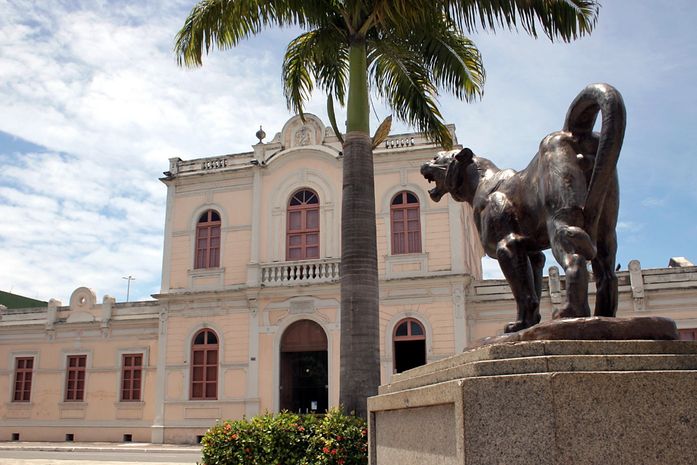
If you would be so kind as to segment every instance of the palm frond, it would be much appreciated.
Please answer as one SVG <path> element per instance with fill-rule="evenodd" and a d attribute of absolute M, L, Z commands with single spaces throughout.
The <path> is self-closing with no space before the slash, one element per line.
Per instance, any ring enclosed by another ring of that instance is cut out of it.
<path fill-rule="evenodd" d="M 521 29 L 536 38 L 538 34 L 538 26 L 550 40 L 558 39 L 568 42 L 591 32 L 596 24 L 600 3 L 596 0 L 443 0 L 445 10 L 456 23 L 465 30 L 471 33 L 476 31 L 480 28 L 484 30 L 495 30 L 501 27 L 512 29 Z"/>
<path fill-rule="evenodd" d="M 330 124 L 337 138 L 342 145 L 344 144 L 344 140 L 340 130 L 339 129 L 336 120 L 333 102 L 333 98 L 330 93 L 327 97 L 327 113 Z"/>
<path fill-rule="evenodd" d="M 314 85 L 310 71 L 312 56 L 312 48 L 306 45 L 311 41 L 311 33 L 306 33 L 293 40 L 289 45 L 285 54 L 282 69 L 282 77 L 284 90 L 287 106 L 292 112 L 302 115 L 304 102 L 310 99 Z"/>
<path fill-rule="evenodd" d="M 437 106 L 437 88 L 431 83 L 429 70 L 424 66 L 423 59 L 417 52 L 392 41 L 387 38 L 382 40 L 372 43 L 369 57 L 371 82 L 375 82 L 375 90 L 389 105 L 394 111 L 397 117 L 425 133 L 436 143 L 446 148 L 452 147 L 452 139 Z"/>
<path fill-rule="evenodd" d="M 437 88 L 445 90 L 462 100 L 469 101 L 482 96 L 485 77 L 485 72 L 480 52 L 472 41 L 458 32 L 448 21 L 432 22 L 433 27 L 421 29 L 405 37 L 404 42 L 423 57 L 424 65 L 429 72 L 431 81 Z"/>
<path fill-rule="evenodd" d="M 392 120 L 392 116 L 390 115 L 384 119 L 377 129 L 372 139 L 372 148 L 373 150 L 385 140 L 388 136 L 391 129 Z"/>
<path fill-rule="evenodd" d="M 329 95 L 335 96 L 342 106 L 345 102 L 348 67 L 348 56 L 347 39 L 344 32 L 334 27 L 325 27 L 302 34 L 290 42 L 284 57 L 282 72 L 284 87 L 284 92 L 288 108 L 292 111 L 302 114 L 303 103 L 309 99 L 315 83 L 321 89 Z"/>
<path fill-rule="evenodd" d="M 424 17 L 431 13 L 433 9 L 433 4 L 420 0 L 374 0 L 368 7 L 370 13 L 363 22 L 362 27 L 363 36 L 367 36 L 367 31 L 372 28 L 379 28 L 384 30 L 391 29 L 400 29 L 403 31 L 413 30 L 414 24 L 424 24 Z"/>
<path fill-rule="evenodd" d="M 228 49 L 235 46 L 242 40 L 258 33 L 268 26 L 284 26 L 319 27 L 338 14 L 338 0 L 323 1 L 319 0 L 201 0 L 193 8 L 176 36 L 174 49 L 179 65 L 192 66 L 201 66 L 203 53 L 208 53 L 213 46 L 223 49 Z"/>

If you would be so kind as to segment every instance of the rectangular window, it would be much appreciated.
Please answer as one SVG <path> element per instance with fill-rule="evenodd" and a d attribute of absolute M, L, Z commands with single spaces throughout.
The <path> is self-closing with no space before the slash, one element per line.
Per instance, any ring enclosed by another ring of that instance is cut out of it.
<path fill-rule="evenodd" d="M 400 254 L 421 253 L 420 207 L 417 197 L 412 193 L 404 191 L 396 195 L 391 204 L 392 250 L 392 254 Z"/>
<path fill-rule="evenodd" d="M 66 386 L 65 395 L 65 401 L 84 401 L 86 362 L 87 355 L 72 355 L 67 358 Z"/>
<path fill-rule="evenodd" d="M 125 354 L 122 358 L 122 372 L 121 395 L 121 401 L 141 401 L 142 372 L 143 366 L 143 354 Z"/>
<path fill-rule="evenodd" d="M 30 398 L 33 370 L 33 357 L 16 357 L 14 390 L 13 401 L 16 402 L 29 402 Z"/>
<path fill-rule="evenodd" d="M 678 331 L 680 340 L 697 340 L 697 328 L 688 328 L 684 329 L 679 329 Z"/>

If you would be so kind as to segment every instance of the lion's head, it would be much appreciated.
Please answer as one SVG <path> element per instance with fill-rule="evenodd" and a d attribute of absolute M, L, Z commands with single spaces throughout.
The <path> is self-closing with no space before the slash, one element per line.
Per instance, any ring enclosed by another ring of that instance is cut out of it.
<path fill-rule="evenodd" d="M 467 168 L 472 162 L 474 155 L 470 148 L 465 148 L 459 151 L 450 151 L 440 152 L 434 157 L 432 161 L 426 163 L 421 166 L 420 172 L 429 183 L 435 182 L 436 186 L 428 191 L 432 201 L 438 202 L 445 194 L 450 193 L 456 201 L 469 201 L 469 195 L 462 190 L 467 187 L 465 181 L 467 174 Z"/>

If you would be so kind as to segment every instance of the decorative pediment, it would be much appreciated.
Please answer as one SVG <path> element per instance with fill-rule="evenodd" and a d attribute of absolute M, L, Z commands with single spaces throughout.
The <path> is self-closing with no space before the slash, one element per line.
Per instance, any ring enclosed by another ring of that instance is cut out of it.
<path fill-rule="evenodd" d="M 311 145 L 322 145 L 324 141 L 325 131 L 325 127 L 321 120 L 314 114 L 304 113 L 304 122 L 299 115 L 292 117 L 283 127 L 281 134 L 282 144 L 285 150 L 295 147 L 299 147 Z"/>
<path fill-rule="evenodd" d="M 93 308 L 96 305 L 97 299 L 95 292 L 93 290 L 86 287 L 78 287 L 72 294 L 70 298 L 70 310 L 74 312 L 75 311 L 86 311 Z"/>
<path fill-rule="evenodd" d="M 78 287 L 72 294 L 70 298 L 69 309 L 69 313 L 66 320 L 67 323 L 85 323 L 94 322 L 97 318 L 98 313 L 96 293 L 93 290 L 86 287 Z"/>

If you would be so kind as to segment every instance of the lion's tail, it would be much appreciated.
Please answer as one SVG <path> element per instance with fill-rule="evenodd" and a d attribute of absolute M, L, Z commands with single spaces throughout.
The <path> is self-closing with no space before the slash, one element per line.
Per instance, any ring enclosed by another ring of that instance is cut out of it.
<path fill-rule="evenodd" d="M 602 124 L 593 172 L 589 183 L 584 207 L 585 219 L 585 229 L 595 240 L 598 223 L 607 191 L 607 186 L 614 176 L 616 167 L 624 136 L 626 121 L 626 113 L 624 104 L 621 94 L 613 87 L 607 84 L 600 83 L 587 86 L 576 98 L 570 106 L 565 121 L 564 130 L 579 136 L 591 135 L 598 113 L 602 113 Z"/>

